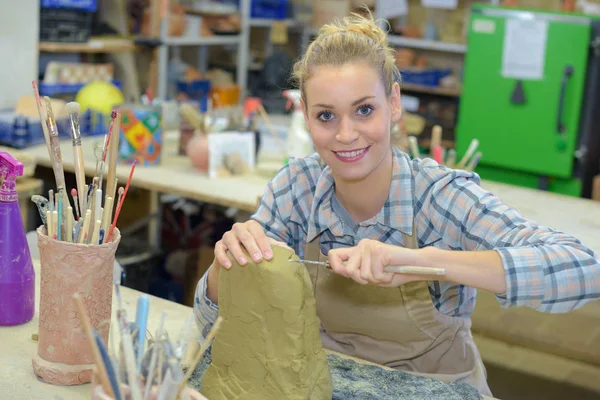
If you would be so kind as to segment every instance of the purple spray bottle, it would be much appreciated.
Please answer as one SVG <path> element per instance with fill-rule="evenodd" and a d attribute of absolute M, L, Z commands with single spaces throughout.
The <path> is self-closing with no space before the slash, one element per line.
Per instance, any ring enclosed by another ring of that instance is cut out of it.
<path fill-rule="evenodd" d="M 35 274 L 21 216 L 16 188 L 16 177 L 23 175 L 23 164 L 16 160 L 8 153 L 0 151 L 0 326 L 17 325 L 30 321 L 34 315 L 35 301 Z"/>

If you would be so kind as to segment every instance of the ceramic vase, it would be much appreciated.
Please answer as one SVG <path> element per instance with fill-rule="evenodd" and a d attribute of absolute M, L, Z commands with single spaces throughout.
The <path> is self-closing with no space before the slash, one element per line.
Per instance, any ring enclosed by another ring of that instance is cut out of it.
<path fill-rule="evenodd" d="M 42 380 L 48 383 L 59 385 L 76 385 L 90 382 L 94 361 L 93 354 L 75 303 L 73 299 L 73 294 L 78 293 L 83 302 L 92 325 L 102 338 L 104 342 L 108 343 L 112 309 L 113 275 L 115 254 L 120 240 L 120 232 L 116 228 L 110 242 L 100 245 L 79 244 L 55 240 L 47 236 L 46 229 L 43 225 L 37 231 L 40 260 L 40 293 L 38 349 L 32 361 L 34 372 Z"/>

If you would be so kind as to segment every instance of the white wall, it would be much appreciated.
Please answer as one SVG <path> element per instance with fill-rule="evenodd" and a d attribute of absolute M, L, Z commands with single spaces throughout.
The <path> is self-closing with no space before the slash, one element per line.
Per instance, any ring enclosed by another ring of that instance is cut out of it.
<path fill-rule="evenodd" d="M 37 79 L 38 69 L 39 7 L 39 0 L 0 0 L 0 109 L 14 108 L 19 97 L 23 95 L 33 95 L 31 82 Z"/>

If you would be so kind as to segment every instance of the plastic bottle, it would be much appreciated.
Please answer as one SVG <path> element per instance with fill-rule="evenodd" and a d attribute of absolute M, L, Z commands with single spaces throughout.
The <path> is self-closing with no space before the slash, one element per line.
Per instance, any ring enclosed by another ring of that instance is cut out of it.
<path fill-rule="evenodd" d="M 23 324 L 31 320 L 34 314 L 35 296 L 35 274 L 22 220 L 16 189 L 16 177 L 23 175 L 23 164 L 12 157 L 9 153 L 0 152 L 0 325 L 7 326 Z"/>
<path fill-rule="evenodd" d="M 289 99 L 287 108 L 293 105 L 294 109 L 292 116 L 291 123 L 286 145 L 287 149 L 287 155 L 288 159 L 294 157 L 303 157 L 311 154 L 315 151 L 311 136 L 310 135 L 306 128 L 304 116 L 302 109 L 301 98 L 301 94 L 299 90 L 287 90 L 283 92 L 283 96 Z"/>

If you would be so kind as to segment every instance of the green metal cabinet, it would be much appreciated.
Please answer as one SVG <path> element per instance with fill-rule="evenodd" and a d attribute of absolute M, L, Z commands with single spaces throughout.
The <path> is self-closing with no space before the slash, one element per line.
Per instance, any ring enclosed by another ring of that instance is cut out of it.
<path fill-rule="evenodd" d="M 598 34 L 597 22 L 586 16 L 567 14 L 527 11 L 474 4 L 469 22 L 468 47 L 465 58 L 463 91 L 460 100 L 456 139 L 456 149 L 459 155 L 465 153 L 472 139 L 478 139 L 482 158 L 477 169 L 482 178 L 544 189 L 577 196 L 582 195 L 584 164 L 594 168 L 589 157 L 597 153 L 598 120 L 591 124 L 589 112 L 600 113 L 597 106 L 600 89 L 597 82 L 598 68 L 590 69 L 591 62 L 597 62 L 597 49 L 590 45 Z M 545 50 L 539 57 L 534 53 L 543 47 L 540 43 L 545 44 Z M 596 88 L 587 88 L 593 82 Z M 595 171 L 587 171 L 588 176 Z"/>

